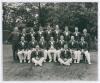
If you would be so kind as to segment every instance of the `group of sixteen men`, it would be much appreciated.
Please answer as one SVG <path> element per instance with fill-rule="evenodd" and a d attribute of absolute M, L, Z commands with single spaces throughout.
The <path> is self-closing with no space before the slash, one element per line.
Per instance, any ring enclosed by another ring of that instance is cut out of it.
<path fill-rule="evenodd" d="M 90 37 L 89 33 L 87 33 L 87 29 L 83 29 L 83 33 L 80 33 L 77 26 L 76 28 L 75 26 L 75 31 L 73 33 L 69 31 L 68 26 L 65 26 L 65 30 L 63 31 L 60 30 L 58 25 L 55 26 L 55 30 L 51 30 L 51 28 L 49 24 L 47 27 L 47 31 L 46 29 L 44 32 L 43 27 L 40 26 L 38 31 L 36 33 L 32 27 L 28 33 L 27 32 L 25 28 L 23 28 L 21 32 L 19 32 L 18 27 L 15 27 L 13 32 L 11 33 L 10 37 L 12 37 L 12 42 L 13 56 L 14 60 L 17 54 L 20 63 L 26 62 L 31 63 L 31 62 L 35 64 L 35 66 L 37 65 L 42 66 L 43 62 L 47 62 L 47 59 L 49 59 L 49 62 L 55 61 L 53 62 L 59 62 L 61 64 L 66 65 L 70 65 L 72 63 L 80 63 L 80 60 L 83 59 L 83 55 L 84 55 L 89 65 L 90 63 L 91 65 L 89 49 Z"/>

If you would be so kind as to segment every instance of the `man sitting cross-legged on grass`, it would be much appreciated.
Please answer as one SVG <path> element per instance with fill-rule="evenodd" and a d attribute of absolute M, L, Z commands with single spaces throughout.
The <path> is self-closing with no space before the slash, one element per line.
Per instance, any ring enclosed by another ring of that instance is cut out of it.
<path fill-rule="evenodd" d="M 79 60 L 80 63 L 81 56 L 84 54 L 86 58 L 86 59 L 88 62 L 88 64 L 91 64 L 90 57 L 90 53 L 88 51 L 88 44 L 85 40 L 84 42 L 84 37 L 81 37 L 81 41 L 79 42 L 79 46 L 81 53 L 81 54 L 78 60 Z"/>
<path fill-rule="evenodd" d="M 21 64 L 24 59 L 24 62 L 26 62 L 27 50 L 27 43 L 22 35 L 21 40 L 18 45 L 18 54 L 17 52 L 20 62 Z"/>
<path fill-rule="evenodd" d="M 43 55 L 43 53 L 40 49 L 38 44 L 36 47 L 36 50 L 31 53 L 32 64 L 33 63 L 34 63 L 36 67 L 36 65 L 42 66 L 42 62 L 43 63 L 45 59 Z"/>
<path fill-rule="evenodd" d="M 58 54 L 58 61 L 61 63 L 59 64 L 69 65 L 73 62 L 72 61 L 70 50 L 69 51 L 68 47 L 66 43 L 64 46 L 64 48 L 61 52 L 59 56 Z"/>

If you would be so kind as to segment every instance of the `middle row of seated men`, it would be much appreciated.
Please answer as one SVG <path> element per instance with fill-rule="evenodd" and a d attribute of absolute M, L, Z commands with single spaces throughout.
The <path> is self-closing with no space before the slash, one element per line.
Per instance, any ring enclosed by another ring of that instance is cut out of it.
<path fill-rule="evenodd" d="M 91 64 L 90 57 L 90 53 L 88 51 L 88 44 L 84 39 L 84 37 L 81 37 L 79 42 L 77 41 L 75 41 L 74 36 L 71 36 L 71 38 L 69 42 L 65 42 L 64 40 L 64 36 L 62 35 L 61 34 L 60 39 L 58 42 L 55 42 L 53 37 L 50 37 L 50 41 L 47 43 L 42 35 L 42 37 L 41 37 L 39 42 L 36 41 L 34 36 L 33 36 L 31 41 L 30 42 L 26 42 L 24 36 L 21 37 L 21 41 L 18 44 L 18 54 L 17 52 L 19 59 L 20 63 L 24 62 L 22 61 L 26 62 L 27 59 L 29 64 L 30 62 L 35 63 L 33 64 L 38 65 L 42 66 L 42 63 L 45 62 L 46 62 L 48 56 L 49 59 L 49 63 L 50 62 L 53 60 L 54 62 L 58 62 L 57 61 L 61 64 L 67 65 L 71 65 L 69 64 L 73 62 L 71 61 L 74 61 L 74 63 L 80 63 L 80 59 L 81 60 L 83 55 L 85 55 L 85 56 L 87 60 L 88 64 Z"/>

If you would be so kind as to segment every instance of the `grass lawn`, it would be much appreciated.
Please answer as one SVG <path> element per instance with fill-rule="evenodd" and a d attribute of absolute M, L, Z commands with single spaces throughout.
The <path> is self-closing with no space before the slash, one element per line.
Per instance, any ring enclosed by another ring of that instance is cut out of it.
<path fill-rule="evenodd" d="M 3 80 L 6 81 L 45 81 L 43 80 L 48 81 L 75 81 L 73 80 L 78 81 L 94 81 L 98 80 L 98 67 L 97 63 L 98 65 L 97 57 L 98 59 L 97 54 L 97 52 L 91 52 L 91 60 L 92 64 L 90 65 L 83 63 L 77 64 L 73 64 L 69 67 L 61 65 L 58 64 L 60 63 L 53 63 L 55 62 L 50 63 L 48 62 L 44 63 L 42 67 L 37 66 L 37 67 L 32 66 L 32 64 L 24 63 L 22 64 L 13 62 L 12 53 L 11 45 L 3 45 Z"/>

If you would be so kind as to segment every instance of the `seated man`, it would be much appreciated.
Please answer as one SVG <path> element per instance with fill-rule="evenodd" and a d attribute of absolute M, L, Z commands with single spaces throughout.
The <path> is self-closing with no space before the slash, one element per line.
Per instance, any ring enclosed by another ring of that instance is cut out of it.
<path fill-rule="evenodd" d="M 75 63 L 77 62 L 77 58 L 79 54 L 78 47 L 78 43 L 79 42 L 75 41 L 74 36 L 71 36 L 71 40 L 69 42 L 68 46 L 70 50 L 72 59 L 74 60 L 74 64 Z"/>
<path fill-rule="evenodd" d="M 44 37 L 41 37 L 39 42 L 39 46 L 43 52 L 44 54 L 44 58 L 45 58 L 44 62 L 46 62 L 48 52 L 47 49 L 47 43 L 44 39 Z"/>
<path fill-rule="evenodd" d="M 64 46 L 64 49 L 63 49 L 58 57 L 58 61 L 61 63 L 59 64 L 70 65 L 71 62 L 72 64 L 72 60 L 70 50 L 69 51 L 68 47 L 66 43 Z"/>
<path fill-rule="evenodd" d="M 91 65 L 90 57 L 90 53 L 88 51 L 88 45 L 86 41 L 84 41 L 84 37 L 81 37 L 81 41 L 79 43 L 79 47 L 82 55 L 83 53 L 85 55 L 89 65 L 90 63 Z M 81 55 L 80 55 L 78 60 L 80 60 L 77 62 L 80 62 Z"/>
<path fill-rule="evenodd" d="M 55 44 L 56 44 L 53 38 L 54 37 L 51 37 L 49 42 L 48 45 L 49 45 L 48 48 L 49 48 L 48 51 L 49 62 L 53 61 L 52 60 L 52 52 L 54 55 L 53 54 L 54 62 L 56 62 L 56 57 L 57 57 L 56 53 Z"/>
<path fill-rule="evenodd" d="M 21 64 L 24 59 L 24 62 L 26 62 L 27 50 L 27 43 L 22 35 L 21 40 L 18 45 L 18 54 L 17 52 L 20 62 Z"/>
<path fill-rule="evenodd" d="M 38 43 L 37 42 L 35 39 L 34 35 L 32 38 L 32 39 L 28 44 L 28 48 L 29 50 L 27 52 L 28 55 L 27 56 L 28 63 L 32 62 L 31 61 L 31 52 L 36 50 L 35 49 L 35 48 Z"/>
<path fill-rule="evenodd" d="M 34 63 L 36 67 L 36 65 L 42 66 L 42 62 L 43 63 L 45 59 L 43 55 L 43 52 L 39 49 L 39 45 L 37 45 L 36 48 L 36 50 L 31 53 L 32 63 Z"/>

